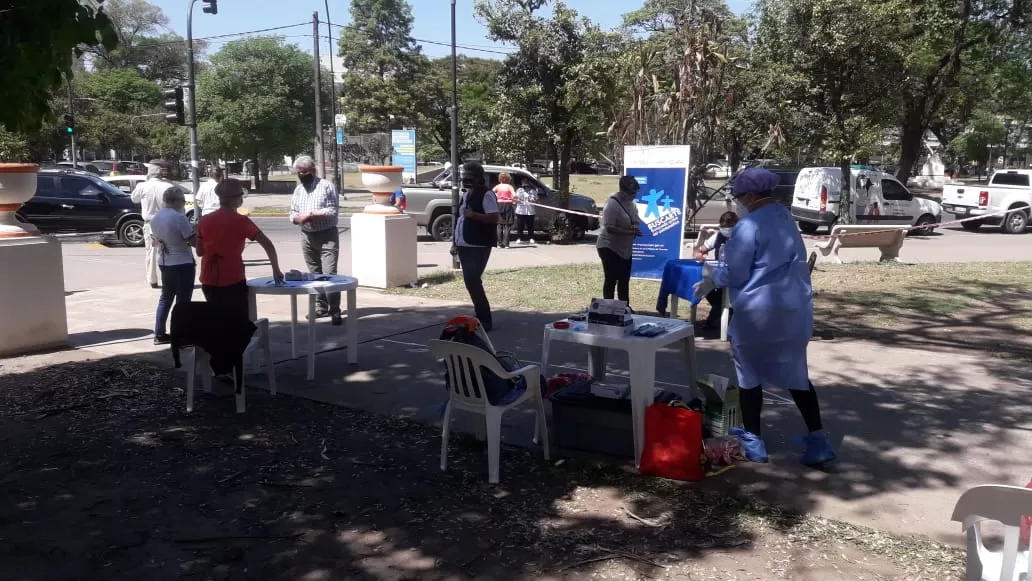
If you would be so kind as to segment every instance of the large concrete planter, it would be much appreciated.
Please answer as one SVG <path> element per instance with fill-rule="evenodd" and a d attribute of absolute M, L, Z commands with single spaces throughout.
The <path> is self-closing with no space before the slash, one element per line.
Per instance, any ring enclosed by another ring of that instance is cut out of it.
<path fill-rule="evenodd" d="M 34 226 L 17 222 L 16 213 L 23 204 L 33 197 L 36 192 L 38 165 L 34 164 L 12 163 L 0 163 L 0 238 L 16 238 L 34 236 L 39 235 Z"/>
<path fill-rule="evenodd" d="M 374 203 L 365 207 L 362 213 L 375 214 L 396 214 L 401 213 L 399 209 L 391 205 L 389 201 L 392 194 L 402 185 L 404 168 L 400 166 L 368 166 L 364 165 L 359 168 L 361 173 L 363 186 L 372 192 Z"/>

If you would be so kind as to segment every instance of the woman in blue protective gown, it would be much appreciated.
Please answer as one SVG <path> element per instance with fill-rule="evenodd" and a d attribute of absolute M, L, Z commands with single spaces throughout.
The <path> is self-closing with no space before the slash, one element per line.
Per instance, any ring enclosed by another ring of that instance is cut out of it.
<path fill-rule="evenodd" d="M 760 168 L 749 168 L 740 173 L 732 183 L 733 195 L 741 217 L 724 249 L 724 263 L 705 270 L 704 280 L 696 285 L 696 296 L 703 296 L 713 287 L 728 287 L 735 315 L 730 322 L 729 333 L 736 372 L 740 388 L 740 401 L 744 430 L 736 427 L 731 433 L 738 436 L 749 461 L 767 462 L 767 452 L 761 436 L 761 416 L 764 387 L 788 388 L 804 420 L 809 433 L 800 439 L 805 445 L 801 463 L 816 466 L 833 461 L 836 455 L 823 428 L 817 394 L 808 376 L 807 347 L 813 331 L 813 305 L 811 279 L 803 241 L 789 211 L 772 196 L 779 179 L 776 174 Z"/>

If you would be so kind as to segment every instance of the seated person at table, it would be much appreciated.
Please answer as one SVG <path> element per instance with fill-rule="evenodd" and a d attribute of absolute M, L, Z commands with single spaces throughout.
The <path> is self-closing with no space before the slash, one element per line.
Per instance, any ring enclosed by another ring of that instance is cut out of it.
<path fill-rule="evenodd" d="M 248 294 L 243 257 L 246 240 L 256 241 L 267 253 L 272 269 L 274 279 L 278 285 L 283 279 L 274 245 L 250 218 L 237 212 L 243 201 L 243 189 L 235 179 L 226 179 L 215 186 L 215 193 L 219 198 L 219 209 L 203 216 L 199 222 L 196 252 L 201 258 L 201 271 L 200 278 L 203 293 L 207 302 L 220 304 L 224 310 L 237 313 L 242 317 L 248 317 Z"/>
<path fill-rule="evenodd" d="M 735 212 L 725 212 L 720 217 L 718 222 L 719 228 L 715 231 L 711 229 L 703 229 L 700 233 L 701 244 L 696 247 L 693 257 L 700 262 L 705 260 L 707 255 L 712 251 L 714 259 L 719 259 L 721 250 L 730 237 L 732 230 L 737 223 L 739 218 Z M 719 327 L 723 302 L 723 290 L 718 288 L 711 291 L 705 297 L 711 308 L 704 329 L 714 329 Z"/>

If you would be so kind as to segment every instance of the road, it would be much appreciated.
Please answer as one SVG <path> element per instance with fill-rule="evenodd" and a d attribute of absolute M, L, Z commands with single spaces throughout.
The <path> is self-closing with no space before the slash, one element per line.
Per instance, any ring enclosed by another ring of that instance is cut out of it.
<path fill-rule="evenodd" d="M 901 261 L 919 263 L 938 262 L 1005 261 L 1028 261 L 1029 236 L 1013 236 L 1001 234 L 997 229 L 985 229 L 979 232 L 967 232 L 957 227 L 946 227 L 930 236 L 909 237 L 901 252 Z M 70 292 L 143 281 L 143 249 L 82 242 L 65 242 L 63 249 L 66 290 Z M 597 260 L 594 245 L 594 236 L 590 234 L 584 242 L 571 245 L 552 245 L 541 242 L 537 246 L 495 250 L 488 268 L 495 269 L 591 262 Z M 254 218 L 256 222 L 275 244 L 283 268 L 305 270 L 300 250 L 298 229 L 283 218 Z M 424 276 L 432 271 L 451 268 L 450 243 L 433 241 L 423 235 L 417 243 L 419 274 Z M 340 272 L 351 272 L 352 241 L 348 221 L 345 217 L 341 222 Z M 260 247 L 251 243 L 245 252 L 249 273 L 258 276 L 267 274 L 267 263 Z M 878 260 L 877 249 L 844 249 L 841 253 L 844 260 Z M 700 218 L 700 223 L 714 223 L 722 208 L 719 203 L 713 208 L 706 208 Z"/>

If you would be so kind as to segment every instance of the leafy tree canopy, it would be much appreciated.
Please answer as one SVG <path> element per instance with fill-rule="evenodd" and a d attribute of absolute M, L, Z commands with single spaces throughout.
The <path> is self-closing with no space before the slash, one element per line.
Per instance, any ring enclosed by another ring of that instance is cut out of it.
<path fill-rule="evenodd" d="M 116 49 L 118 40 L 110 20 L 103 10 L 103 0 L 87 3 L 76 0 L 8 0 L 0 14 L 0 104 L 0 122 L 8 131 L 25 132 L 39 130 L 45 118 L 53 115 L 49 105 L 50 94 L 60 87 L 64 79 L 71 75 L 73 58 L 82 55 L 82 47 L 102 46 L 110 50 Z"/>

